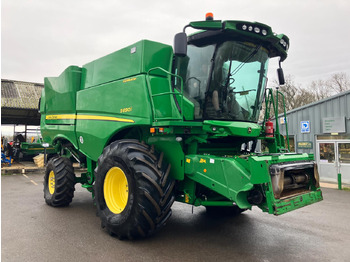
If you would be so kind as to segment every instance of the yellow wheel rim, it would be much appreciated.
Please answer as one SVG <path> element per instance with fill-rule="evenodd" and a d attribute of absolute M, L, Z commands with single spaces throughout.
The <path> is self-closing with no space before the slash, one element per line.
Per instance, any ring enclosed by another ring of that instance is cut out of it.
<path fill-rule="evenodd" d="M 107 173 L 105 178 L 104 185 L 104 196 L 107 206 L 111 212 L 116 213 L 114 214 L 119 214 L 125 209 L 128 199 L 129 192 L 127 179 L 124 172 L 120 168 L 116 167 L 112 167 Z"/>
<path fill-rule="evenodd" d="M 54 171 L 50 171 L 48 179 L 48 185 L 49 191 L 51 195 L 54 194 L 55 190 L 55 176 Z"/>

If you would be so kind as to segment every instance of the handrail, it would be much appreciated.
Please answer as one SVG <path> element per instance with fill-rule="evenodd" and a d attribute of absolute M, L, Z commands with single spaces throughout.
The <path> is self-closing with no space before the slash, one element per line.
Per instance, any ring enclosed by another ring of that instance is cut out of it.
<path fill-rule="evenodd" d="M 275 137 L 279 151 L 283 150 L 283 149 L 282 142 L 280 136 L 280 132 L 278 120 L 278 94 L 282 95 L 282 100 L 284 112 L 284 114 L 286 129 L 287 144 L 288 146 L 287 150 L 290 151 L 289 135 L 288 132 L 287 118 L 285 106 L 285 99 L 284 94 L 277 90 L 276 95 L 276 99 L 274 99 L 274 97 L 272 89 L 269 89 L 268 95 L 266 100 L 265 102 L 266 104 L 264 122 L 263 120 L 263 125 L 265 125 L 265 122 L 269 119 L 271 111 L 271 106 L 272 106 L 274 110 L 276 127 L 275 128 L 275 132 L 277 135 Z"/>
<path fill-rule="evenodd" d="M 279 91 L 277 91 L 281 96 L 282 94 L 282 98 L 284 113 L 284 120 L 286 129 L 286 133 L 287 141 L 288 149 L 290 152 L 290 148 L 289 137 L 288 130 L 287 117 L 286 112 L 285 101 L 285 97 L 283 93 Z"/>
<path fill-rule="evenodd" d="M 150 98 L 151 105 L 153 117 L 153 121 L 164 120 L 183 120 L 183 80 L 181 76 L 171 73 L 164 69 L 160 67 L 156 67 L 148 70 L 146 79 L 147 83 L 147 86 Z M 180 96 L 181 98 L 179 111 L 180 111 L 181 118 L 177 118 L 171 117 L 164 118 L 156 117 L 156 113 L 153 98 L 159 96 L 163 96 L 166 95 Z M 176 92 L 172 91 L 172 88 L 170 84 L 169 88 L 170 88 L 169 92 L 165 92 L 157 94 L 153 94 L 152 91 L 150 80 L 150 72 L 155 70 L 159 70 L 165 73 L 169 76 L 171 76 L 179 78 L 180 82 L 181 90 L 180 92 Z"/>

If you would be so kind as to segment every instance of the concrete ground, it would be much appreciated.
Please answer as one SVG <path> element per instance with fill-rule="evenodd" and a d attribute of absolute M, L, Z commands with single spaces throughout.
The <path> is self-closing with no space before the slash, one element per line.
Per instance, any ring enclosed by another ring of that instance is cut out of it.
<path fill-rule="evenodd" d="M 43 172 L 32 172 L 24 174 L 1 175 L 1 199 L 2 203 L 1 222 L 2 229 L 1 244 L 2 261 L 196 261 L 350 261 L 350 192 L 327 188 L 323 188 L 324 200 L 320 202 L 283 215 L 278 217 L 264 213 L 257 208 L 235 217 L 214 218 L 206 215 L 204 207 L 193 207 L 179 203 L 173 204 L 173 214 L 168 223 L 159 233 L 148 239 L 136 241 L 121 241 L 108 235 L 106 231 L 100 228 L 100 221 L 98 217 L 89 192 L 77 185 L 74 199 L 71 205 L 65 208 L 53 208 L 46 205 L 43 198 Z"/>

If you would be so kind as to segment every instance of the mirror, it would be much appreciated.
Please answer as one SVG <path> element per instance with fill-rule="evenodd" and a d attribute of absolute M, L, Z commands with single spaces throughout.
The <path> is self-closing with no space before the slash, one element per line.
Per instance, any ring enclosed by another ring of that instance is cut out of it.
<path fill-rule="evenodd" d="M 187 37 L 186 33 L 182 32 L 177 34 L 176 33 L 174 40 L 174 53 L 176 56 L 180 56 L 183 57 L 187 55 Z"/>
<path fill-rule="evenodd" d="M 277 71 L 279 83 L 279 85 L 283 85 L 285 84 L 285 80 L 283 70 L 282 68 L 278 68 Z"/>

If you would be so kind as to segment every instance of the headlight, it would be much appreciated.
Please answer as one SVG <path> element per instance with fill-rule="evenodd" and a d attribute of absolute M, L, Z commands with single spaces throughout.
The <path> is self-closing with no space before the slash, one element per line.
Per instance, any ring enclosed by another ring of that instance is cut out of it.
<path fill-rule="evenodd" d="M 266 36 L 270 33 L 269 32 L 271 33 L 268 29 L 263 27 L 263 26 L 253 24 L 245 23 L 240 23 L 242 24 L 238 24 L 237 27 L 238 30 L 247 31 L 253 33 L 255 33 L 262 36 Z"/>
<path fill-rule="evenodd" d="M 283 49 L 288 50 L 289 46 L 287 42 L 282 38 L 280 41 L 280 44 L 285 48 Z"/>

